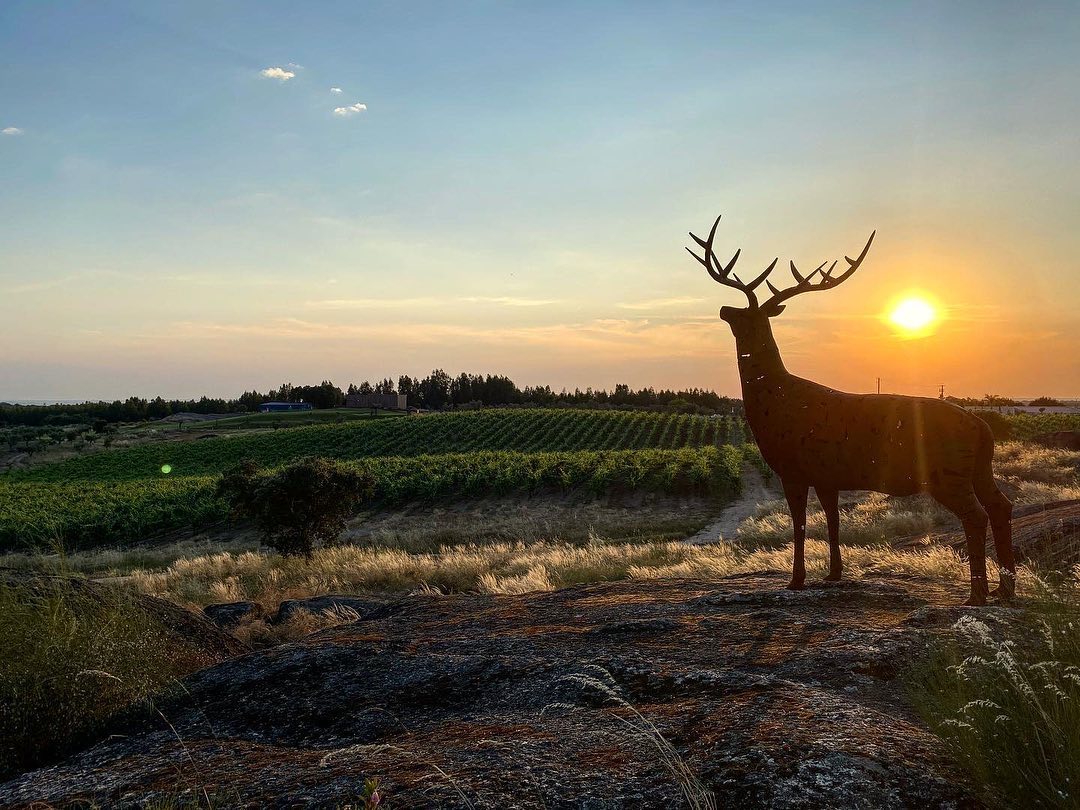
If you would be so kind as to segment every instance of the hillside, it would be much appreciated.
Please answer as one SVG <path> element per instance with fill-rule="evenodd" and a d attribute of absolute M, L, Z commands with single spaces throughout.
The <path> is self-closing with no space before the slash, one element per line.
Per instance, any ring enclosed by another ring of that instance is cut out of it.
<path fill-rule="evenodd" d="M 204 795 L 220 806 L 335 807 L 354 801 L 366 777 L 379 777 L 388 806 L 501 808 L 668 807 L 970 806 L 977 803 L 964 779 L 950 764 L 942 744 L 914 717 L 897 674 L 934 638 L 943 635 L 966 608 L 935 607 L 962 599 L 962 586 L 896 575 L 785 592 L 781 573 L 699 581 L 628 581 L 516 596 L 410 597 L 370 610 L 362 619 L 204 670 L 184 680 L 184 695 L 158 705 L 164 717 L 115 731 L 123 733 L 62 764 L 20 776 L 0 788 L 0 805 L 83 802 L 173 805 Z M 1002 608 L 979 612 L 991 623 Z"/>

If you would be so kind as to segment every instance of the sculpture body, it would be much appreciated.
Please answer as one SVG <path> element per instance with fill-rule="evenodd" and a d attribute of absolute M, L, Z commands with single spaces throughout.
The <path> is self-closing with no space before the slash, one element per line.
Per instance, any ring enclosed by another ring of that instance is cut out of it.
<path fill-rule="evenodd" d="M 992 473 L 993 437 L 985 422 L 961 408 L 940 400 L 893 395 L 862 395 L 843 393 L 791 374 L 785 368 L 771 330 L 770 319 L 785 310 L 782 302 L 801 293 L 833 288 L 850 276 L 862 263 L 873 239 L 873 234 L 858 259 L 846 259 L 850 267 L 839 276 L 821 266 L 805 277 L 791 264 L 796 286 L 780 291 L 766 280 L 777 260 L 752 282 L 744 283 L 732 270 L 739 253 L 724 267 L 711 251 L 719 217 L 707 241 L 690 235 L 706 250 L 704 259 L 692 253 L 718 282 L 744 292 L 750 304 L 747 308 L 723 307 L 720 314 L 735 335 L 746 419 L 765 460 L 780 478 L 794 523 L 793 590 L 805 587 L 804 549 L 808 488 L 813 487 L 827 517 L 830 551 L 829 581 L 841 579 L 842 565 L 839 544 L 839 491 L 868 490 L 895 495 L 928 493 L 958 517 L 965 532 L 971 572 L 970 604 L 985 605 L 988 593 L 985 556 L 986 526 L 991 525 L 1001 573 L 999 594 L 1007 597 L 1013 594 L 1015 574 L 1011 536 L 1012 505 L 995 484 Z M 754 291 L 764 281 L 774 295 L 760 306 Z"/>

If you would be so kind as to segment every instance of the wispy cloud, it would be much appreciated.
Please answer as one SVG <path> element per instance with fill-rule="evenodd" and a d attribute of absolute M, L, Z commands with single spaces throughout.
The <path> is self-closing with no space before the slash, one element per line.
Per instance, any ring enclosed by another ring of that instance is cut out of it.
<path fill-rule="evenodd" d="M 343 92 L 342 88 L 338 87 L 331 87 L 329 92 L 336 94 L 340 94 Z"/>
<path fill-rule="evenodd" d="M 296 76 L 295 72 L 281 67 L 276 66 L 263 69 L 259 74 L 266 78 L 275 79 L 284 82 L 288 81 Z"/>
<path fill-rule="evenodd" d="M 558 299 L 537 299 L 503 296 L 487 297 L 489 296 L 469 296 L 458 298 L 459 301 L 468 303 L 489 304 L 517 307 L 529 307 L 550 305 L 560 303 Z"/>
<path fill-rule="evenodd" d="M 15 136 L 23 134 L 23 130 L 18 127 L 10 126 L 0 130 L 0 134 L 7 136 Z"/>
<path fill-rule="evenodd" d="M 367 110 L 367 104 L 358 102 L 348 106 L 341 106 L 334 108 L 333 113 L 338 116 L 347 117 Z"/>
<path fill-rule="evenodd" d="M 377 298 L 335 299 L 314 300 L 305 302 L 305 306 L 313 309 L 336 310 L 389 309 L 430 306 L 440 303 L 439 299 L 431 297 L 413 297 L 409 298 L 383 299 Z"/>
<path fill-rule="evenodd" d="M 703 303 L 706 299 L 694 297 L 674 297 L 670 298 L 653 299 L 637 302 L 625 302 L 617 304 L 618 308 L 632 310 L 651 310 L 661 308 L 668 308 Z"/>
<path fill-rule="evenodd" d="M 715 337 L 721 333 L 712 325 L 685 324 L 675 325 L 651 324 L 646 320 L 599 319 L 585 322 L 526 327 L 505 327 L 408 321 L 397 324 L 368 323 L 331 324 L 290 317 L 259 323 L 174 322 L 171 326 L 172 335 L 196 341 L 212 341 L 223 335 L 261 336 L 267 339 L 268 347 L 298 340 L 330 347 L 350 345 L 358 339 L 391 344 L 397 349 L 444 344 L 452 339 L 459 346 L 500 344 L 514 347 L 518 353 L 530 350 L 534 352 L 568 351 L 594 357 L 625 357 L 628 351 L 640 359 L 666 359 L 674 357 L 714 357 L 720 348 Z"/>
<path fill-rule="evenodd" d="M 556 299 L 540 299 L 506 296 L 469 296 L 453 299 L 428 297 L 381 298 L 349 298 L 313 300 L 305 302 L 305 307 L 315 309 L 338 310 L 390 309 L 444 305 L 451 301 L 463 303 L 512 307 L 536 307 L 561 303 Z"/>

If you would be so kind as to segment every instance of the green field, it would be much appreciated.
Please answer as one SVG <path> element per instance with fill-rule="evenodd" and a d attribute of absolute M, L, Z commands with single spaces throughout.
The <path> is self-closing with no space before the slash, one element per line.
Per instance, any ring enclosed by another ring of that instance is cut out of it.
<path fill-rule="evenodd" d="M 742 445 L 746 434 L 740 419 L 633 412 L 525 409 L 493 410 L 392 419 L 364 420 L 186 441 L 167 441 L 85 455 L 0 479 L 0 548 L 58 545 L 67 547 L 132 542 L 170 529 L 209 523 L 226 517 L 225 505 L 213 495 L 218 474 L 240 460 L 250 458 L 272 468 L 309 455 L 346 460 L 370 470 L 376 482 L 375 498 L 382 504 L 543 490 L 593 492 L 640 491 L 732 497 L 738 490 L 744 451 L 730 445 Z"/>
<path fill-rule="evenodd" d="M 412 456 L 483 451 L 514 451 L 529 453 L 552 451 L 670 449 L 743 444 L 746 433 L 741 419 L 642 412 L 523 409 L 519 410 L 489 410 L 301 427 L 236 436 L 210 437 L 188 442 L 160 442 L 81 456 L 12 476 L 12 480 L 45 482 L 104 481 L 132 481 L 164 476 L 161 469 L 168 464 L 170 478 L 214 475 L 242 459 L 252 459 L 266 466 L 278 466 L 306 455 L 346 460 L 390 456 Z"/>
<path fill-rule="evenodd" d="M 376 498 L 383 504 L 540 490 L 605 492 L 620 491 L 709 494 L 726 499 L 737 492 L 742 461 L 763 465 L 741 419 L 641 412 L 558 409 L 493 409 L 409 417 L 369 419 L 365 410 L 344 415 L 326 411 L 328 423 L 177 441 L 165 441 L 89 454 L 0 478 L 0 549 L 31 546 L 120 544 L 136 541 L 167 530 L 210 523 L 226 517 L 224 505 L 213 494 L 219 473 L 242 459 L 252 459 L 268 467 L 278 467 L 305 456 L 323 456 L 367 467 L 376 480 Z M 1019 415 L 1006 417 L 1018 438 L 1080 427 L 1080 416 Z M 265 414 L 237 418 L 250 426 Z"/>
<path fill-rule="evenodd" d="M 1013 438 L 1020 440 L 1028 440 L 1038 435 L 1062 431 L 1075 431 L 1080 430 L 1080 414 L 1031 414 L 1021 413 L 1004 416 L 1011 428 Z"/>

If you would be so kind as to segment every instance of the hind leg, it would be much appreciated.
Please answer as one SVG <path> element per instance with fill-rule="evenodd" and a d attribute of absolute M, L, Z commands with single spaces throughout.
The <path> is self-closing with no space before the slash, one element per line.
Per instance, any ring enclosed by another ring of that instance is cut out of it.
<path fill-rule="evenodd" d="M 1011 521 L 1013 505 L 1005 495 L 1001 493 L 991 476 L 988 485 L 981 481 L 976 481 L 975 494 L 988 515 L 993 535 L 995 550 L 999 568 L 999 586 L 991 594 L 1003 598 L 1011 598 L 1015 593 L 1016 571 L 1012 540 Z"/>
<path fill-rule="evenodd" d="M 966 488 L 941 492 L 931 492 L 932 496 L 945 507 L 958 516 L 964 529 L 969 560 L 971 588 L 970 597 L 965 605 L 980 606 L 987 604 L 988 588 L 986 570 L 986 532 L 989 520 L 987 514 L 970 486 Z"/>

